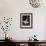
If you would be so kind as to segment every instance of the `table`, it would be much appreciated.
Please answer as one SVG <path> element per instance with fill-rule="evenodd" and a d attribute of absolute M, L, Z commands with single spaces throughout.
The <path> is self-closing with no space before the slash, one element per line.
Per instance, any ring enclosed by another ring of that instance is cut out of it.
<path fill-rule="evenodd" d="M 46 44 L 46 40 L 43 40 L 35 41 L 23 40 L 12 40 L 14 41 L 10 40 L 6 40 L 7 43 L 16 45 L 17 46 L 38 46 L 39 44 L 39 46 L 45 43 Z M 46 46 L 46 45 L 45 45 L 45 46 Z"/>

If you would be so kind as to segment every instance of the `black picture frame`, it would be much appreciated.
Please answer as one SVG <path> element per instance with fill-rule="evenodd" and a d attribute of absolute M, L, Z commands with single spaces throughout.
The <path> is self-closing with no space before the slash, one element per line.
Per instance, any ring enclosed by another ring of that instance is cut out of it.
<path fill-rule="evenodd" d="M 29 29 L 30 27 L 30 30 L 33 26 L 33 14 L 31 13 L 20 13 L 20 28 L 24 28 Z"/>

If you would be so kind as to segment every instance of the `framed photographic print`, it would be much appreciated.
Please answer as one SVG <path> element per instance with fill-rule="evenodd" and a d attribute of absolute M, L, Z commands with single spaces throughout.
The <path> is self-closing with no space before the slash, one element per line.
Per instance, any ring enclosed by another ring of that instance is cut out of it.
<path fill-rule="evenodd" d="M 32 28 L 33 24 L 33 14 L 31 13 L 20 13 L 20 28 Z"/>

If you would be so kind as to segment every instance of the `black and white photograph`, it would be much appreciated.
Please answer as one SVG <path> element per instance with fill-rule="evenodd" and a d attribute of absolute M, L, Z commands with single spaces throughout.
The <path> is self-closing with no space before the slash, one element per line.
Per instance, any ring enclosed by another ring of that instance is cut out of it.
<path fill-rule="evenodd" d="M 32 15 L 33 17 L 32 13 L 20 13 L 20 28 L 32 28 Z"/>

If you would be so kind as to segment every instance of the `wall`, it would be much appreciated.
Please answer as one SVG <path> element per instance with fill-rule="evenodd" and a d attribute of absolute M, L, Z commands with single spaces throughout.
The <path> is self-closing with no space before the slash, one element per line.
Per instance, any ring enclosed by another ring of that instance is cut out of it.
<path fill-rule="evenodd" d="M 37 39 L 42 40 L 46 40 L 45 35 L 46 34 L 45 31 L 46 33 L 45 28 L 45 20 L 44 22 L 45 18 L 45 16 L 46 12 L 45 14 L 46 10 L 45 6 L 38 8 L 34 9 L 36 8 L 34 8 L 30 5 L 28 0 L 0 0 L 0 19 L 5 16 L 8 17 L 12 17 L 13 18 L 12 23 L 12 27 L 11 25 L 10 31 L 7 32 L 10 36 L 11 37 L 14 39 L 19 40 L 28 40 L 30 36 L 31 38 L 35 33 L 37 35 Z M 20 13 L 33 13 L 33 28 L 31 29 L 20 29 Z M 0 33 L 0 35 L 3 35 L 1 33 L 5 34 L 3 32 L 2 30 Z M 1 36 L 0 37 L 1 40 L 2 38 L 5 39 Z"/>

